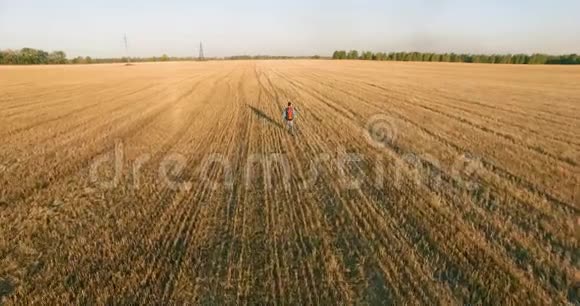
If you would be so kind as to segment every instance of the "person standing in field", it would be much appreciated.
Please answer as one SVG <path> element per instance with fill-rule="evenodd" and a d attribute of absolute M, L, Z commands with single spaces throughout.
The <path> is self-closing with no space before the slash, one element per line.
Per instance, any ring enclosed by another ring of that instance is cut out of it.
<path fill-rule="evenodd" d="M 291 102 L 289 102 L 287 107 L 284 109 L 283 113 L 283 117 L 286 123 L 286 127 L 290 134 L 294 135 L 294 121 L 296 118 L 298 113 L 296 109 L 293 106 Z"/>

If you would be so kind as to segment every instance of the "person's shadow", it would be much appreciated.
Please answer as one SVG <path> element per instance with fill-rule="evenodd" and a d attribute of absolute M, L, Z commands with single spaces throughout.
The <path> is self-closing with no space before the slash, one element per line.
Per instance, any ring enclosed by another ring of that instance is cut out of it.
<path fill-rule="evenodd" d="M 271 118 L 261 110 L 254 107 L 250 105 L 247 106 L 253 111 L 253 113 L 256 115 L 260 118 L 265 120 L 271 124 L 274 125 L 279 128 L 284 129 L 283 125 L 276 121 Z"/>

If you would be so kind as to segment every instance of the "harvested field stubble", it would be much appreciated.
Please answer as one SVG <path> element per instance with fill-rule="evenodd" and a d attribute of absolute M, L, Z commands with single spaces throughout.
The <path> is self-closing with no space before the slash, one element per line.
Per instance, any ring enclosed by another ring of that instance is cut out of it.
<path fill-rule="evenodd" d="M 81 303 L 284 303 L 289 304 L 400 303 L 498 303 L 561 304 L 578 302 L 580 177 L 580 70 L 575 67 L 316 61 L 225 61 L 221 62 L 43 67 L 0 67 L 0 303 L 65 302 Z M 299 109 L 295 136 L 286 133 L 281 113 L 288 100 Z"/>

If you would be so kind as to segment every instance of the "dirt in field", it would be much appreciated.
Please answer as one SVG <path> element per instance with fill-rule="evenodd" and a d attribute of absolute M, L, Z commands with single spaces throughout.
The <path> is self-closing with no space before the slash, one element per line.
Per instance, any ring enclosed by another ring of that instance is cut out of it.
<path fill-rule="evenodd" d="M 576 67 L 316 61 L 220 61 L 199 63 L 30 67 L 0 67 L 0 304 L 42 303 L 245 304 L 561 304 L 578 302 L 580 178 L 580 72 Z M 286 131 L 281 112 L 290 100 L 299 111 L 293 136 Z"/>

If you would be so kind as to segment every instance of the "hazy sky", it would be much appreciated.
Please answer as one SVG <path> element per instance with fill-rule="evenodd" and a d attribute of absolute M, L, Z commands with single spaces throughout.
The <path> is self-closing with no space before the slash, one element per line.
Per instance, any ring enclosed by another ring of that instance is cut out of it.
<path fill-rule="evenodd" d="M 550 53 L 580 53 L 580 0 L 404 0 L 312 1 L 300 0 L 288 1 L 260 0 L 168 1 L 56 0 L 50 1 L 0 0 L 0 49 L 29 47 L 50 50 L 64 50 L 69 56 L 86 55 L 97 57 L 124 56 L 123 34 L 128 33 L 130 56 L 151 56 L 165 53 L 177 56 L 197 55 L 199 42 L 203 40 L 206 56 L 221 56 L 245 54 L 296 55 L 329 55 L 336 49 L 352 49 L 378 51 L 417 51 L 489 53 L 545 52 Z"/>

